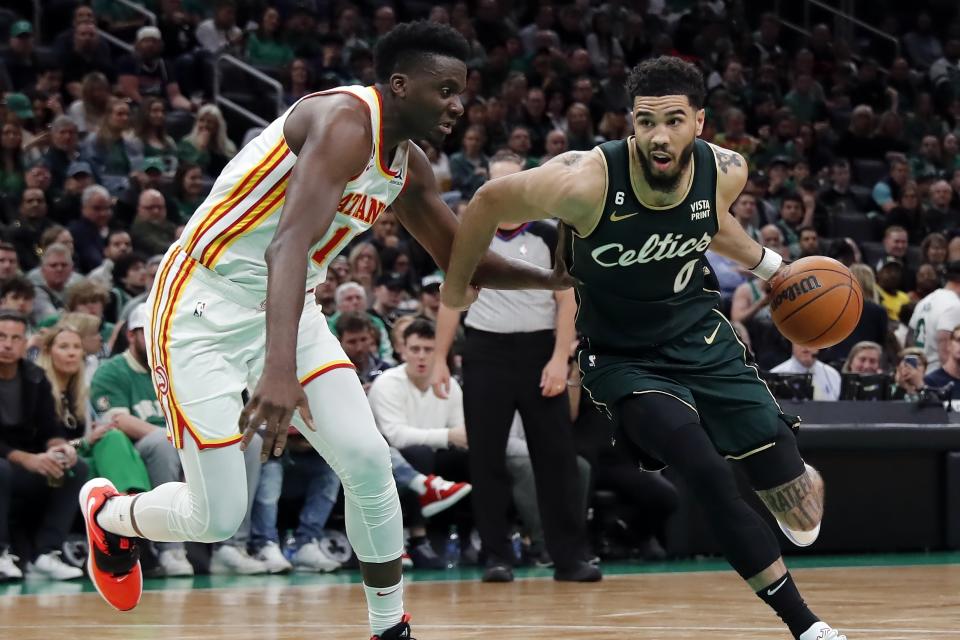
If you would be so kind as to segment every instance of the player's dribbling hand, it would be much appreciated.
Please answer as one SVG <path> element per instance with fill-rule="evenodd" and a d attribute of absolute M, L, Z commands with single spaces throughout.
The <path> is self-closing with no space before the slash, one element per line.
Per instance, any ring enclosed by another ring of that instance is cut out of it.
<path fill-rule="evenodd" d="M 276 457 L 282 454 L 287 440 L 288 430 L 294 411 L 298 411 L 303 421 L 310 430 L 316 430 L 310 411 L 307 396 L 296 377 L 283 378 L 265 373 L 241 413 L 239 423 L 243 436 L 241 443 L 241 450 L 245 450 L 260 426 L 265 425 L 262 434 L 263 444 L 261 454 L 261 462 L 266 462 L 272 453 Z"/>
<path fill-rule="evenodd" d="M 456 311 L 461 311 L 465 310 L 476 301 L 479 295 L 479 288 L 473 285 L 469 285 L 464 291 L 457 292 L 449 289 L 444 282 L 440 287 L 441 300 L 444 305 L 449 308 Z"/>
<path fill-rule="evenodd" d="M 779 285 L 782 280 L 789 276 L 790 266 L 788 263 L 784 262 L 767 282 L 764 288 L 768 294 L 774 291 Z"/>

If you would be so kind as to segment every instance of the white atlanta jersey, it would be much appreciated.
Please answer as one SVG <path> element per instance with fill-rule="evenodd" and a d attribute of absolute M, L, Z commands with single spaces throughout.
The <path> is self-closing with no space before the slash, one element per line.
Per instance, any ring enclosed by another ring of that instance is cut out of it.
<path fill-rule="evenodd" d="M 239 152 L 224 169 L 213 186 L 212 191 L 192 216 L 179 242 L 184 251 L 206 268 L 243 287 L 262 292 L 267 289 L 267 268 L 264 254 L 276 231 L 284 202 L 288 183 L 296 157 L 287 145 L 283 135 L 284 122 L 299 102 L 323 95 L 345 93 L 355 97 L 369 115 L 373 140 L 369 161 L 365 169 L 346 184 L 333 221 L 325 236 L 311 249 L 307 275 L 307 290 L 323 281 L 330 261 L 358 234 L 368 229 L 382 212 L 402 192 L 407 173 L 408 141 L 400 144 L 389 167 L 383 158 L 381 122 L 382 100 L 376 87 L 345 86 L 304 96 Z"/>

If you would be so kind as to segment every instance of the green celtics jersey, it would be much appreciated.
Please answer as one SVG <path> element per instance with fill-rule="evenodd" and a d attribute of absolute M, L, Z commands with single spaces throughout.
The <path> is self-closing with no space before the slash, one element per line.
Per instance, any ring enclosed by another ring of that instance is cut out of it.
<path fill-rule="evenodd" d="M 576 289 L 579 305 L 577 328 L 594 350 L 622 351 L 641 350 L 666 343 L 692 327 L 716 306 L 720 298 L 717 284 L 704 255 L 718 229 L 716 197 L 717 173 L 713 150 L 707 142 L 696 139 L 692 156 L 693 177 L 686 196 L 675 206 L 658 208 L 642 203 L 635 191 L 634 183 L 642 178 L 641 168 L 631 163 L 632 138 L 599 145 L 607 168 L 607 193 L 601 217 L 593 231 L 583 237 L 572 233 L 567 256 L 568 269 L 579 282 Z"/>
<path fill-rule="evenodd" d="M 91 383 L 90 396 L 94 407 L 99 414 L 108 415 L 113 412 L 127 413 L 158 427 L 165 427 L 165 422 L 150 375 L 146 369 L 135 359 L 128 350 L 102 362 L 95 372 Z"/>

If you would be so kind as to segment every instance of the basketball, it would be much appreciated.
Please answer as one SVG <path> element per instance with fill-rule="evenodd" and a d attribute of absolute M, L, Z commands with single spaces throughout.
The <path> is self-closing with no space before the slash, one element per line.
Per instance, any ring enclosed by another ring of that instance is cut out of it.
<path fill-rule="evenodd" d="M 809 256 L 788 265 L 786 275 L 772 292 L 770 306 L 772 319 L 781 333 L 795 344 L 820 349 L 836 345 L 850 335 L 860 319 L 863 305 L 863 294 L 859 283 L 845 266 L 836 260 L 821 256 Z"/>

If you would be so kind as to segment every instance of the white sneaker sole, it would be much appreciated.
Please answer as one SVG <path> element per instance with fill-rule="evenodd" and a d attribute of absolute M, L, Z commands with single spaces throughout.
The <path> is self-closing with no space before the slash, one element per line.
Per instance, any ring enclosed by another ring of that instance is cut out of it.
<path fill-rule="evenodd" d="M 799 547 L 810 547 L 817 539 L 821 529 L 821 524 L 818 524 L 812 531 L 795 531 L 790 529 L 778 520 L 778 524 L 780 529 L 787 538 L 795 545 Z"/>
<path fill-rule="evenodd" d="M 472 489 L 472 485 L 467 485 L 464 489 L 445 498 L 432 503 L 422 508 L 421 512 L 424 518 L 429 518 L 443 511 L 457 503 L 471 493 Z"/>

